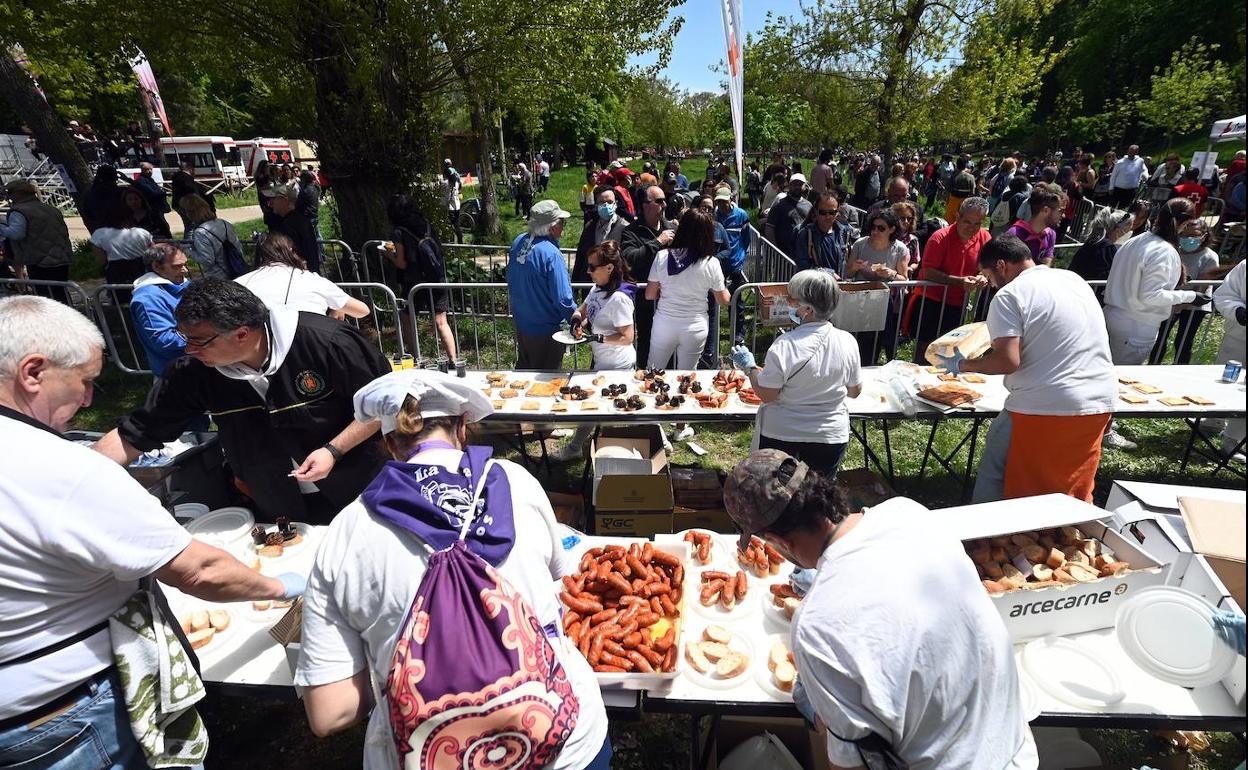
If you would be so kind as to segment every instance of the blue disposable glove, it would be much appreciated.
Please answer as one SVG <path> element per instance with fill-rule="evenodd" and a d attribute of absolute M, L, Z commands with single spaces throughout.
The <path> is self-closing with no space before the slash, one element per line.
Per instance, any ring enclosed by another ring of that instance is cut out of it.
<path fill-rule="evenodd" d="M 757 367 L 755 358 L 751 351 L 743 345 L 735 345 L 731 351 L 731 358 L 733 362 L 738 368 L 748 371 Z"/>
<path fill-rule="evenodd" d="M 955 349 L 953 355 L 948 357 L 937 356 L 933 356 L 936 360 L 937 365 L 945 369 L 951 373 L 957 373 L 961 371 L 961 362 L 966 360 L 966 356 L 960 351 Z"/>
<path fill-rule="evenodd" d="M 287 572 L 277 576 L 283 587 L 283 599 L 293 599 L 303 595 L 307 586 L 307 577 L 293 572 Z"/>
<path fill-rule="evenodd" d="M 789 581 L 792 589 L 797 593 L 799 597 L 804 596 L 810 589 L 817 572 L 815 569 L 809 569 L 797 568 L 791 572 Z"/>
<path fill-rule="evenodd" d="M 816 724 L 816 714 L 812 704 L 806 693 L 799 673 L 797 680 L 795 681 L 792 693 L 794 705 L 812 729 L 814 729 Z"/>
<path fill-rule="evenodd" d="M 1227 610 L 1220 610 L 1215 612 L 1212 619 L 1215 629 L 1226 644 L 1234 649 L 1241 655 L 1245 655 L 1245 615 Z"/>

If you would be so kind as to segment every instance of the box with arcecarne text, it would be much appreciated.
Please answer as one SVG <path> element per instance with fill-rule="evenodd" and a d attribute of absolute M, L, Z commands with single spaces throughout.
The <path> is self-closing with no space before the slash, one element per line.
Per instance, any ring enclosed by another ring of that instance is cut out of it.
<path fill-rule="evenodd" d="M 1015 642 L 1050 635 L 1068 635 L 1112 627 L 1119 606 L 1141 589 L 1165 584 L 1170 567 L 1110 526 L 1111 517 L 1106 511 L 1065 495 L 1053 494 L 934 511 L 952 534 L 964 542 L 1021 533 L 1051 530 L 1066 526 L 1078 528 L 1085 537 L 1100 541 L 1116 561 L 1126 562 L 1129 568 L 1120 574 L 1101 577 L 1091 581 L 1033 589 L 1019 589 L 990 596 L 999 611 L 1012 638 Z"/>

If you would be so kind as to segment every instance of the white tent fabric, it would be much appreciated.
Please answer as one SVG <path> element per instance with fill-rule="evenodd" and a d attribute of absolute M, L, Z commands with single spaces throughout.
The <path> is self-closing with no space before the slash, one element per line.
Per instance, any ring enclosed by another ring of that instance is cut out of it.
<path fill-rule="evenodd" d="M 1243 141 L 1246 135 L 1245 116 L 1241 115 L 1235 118 L 1220 120 L 1213 124 L 1210 134 L 1211 142 Z"/>

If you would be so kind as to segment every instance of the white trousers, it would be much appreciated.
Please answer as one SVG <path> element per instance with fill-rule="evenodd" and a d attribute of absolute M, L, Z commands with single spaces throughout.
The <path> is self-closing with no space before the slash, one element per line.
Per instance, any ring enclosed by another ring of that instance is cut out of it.
<path fill-rule="evenodd" d="M 708 334 L 708 320 L 705 315 L 679 320 L 656 314 L 653 320 L 647 366 L 651 368 L 667 368 L 674 353 L 676 357 L 676 369 L 691 370 L 696 368 Z"/>
<path fill-rule="evenodd" d="M 1112 362 L 1116 365 L 1142 365 L 1148 360 L 1157 337 L 1160 323 L 1143 323 L 1126 312 L 1114 307 L 1106 306 L 1104 311 L 1110 346 Z"/>

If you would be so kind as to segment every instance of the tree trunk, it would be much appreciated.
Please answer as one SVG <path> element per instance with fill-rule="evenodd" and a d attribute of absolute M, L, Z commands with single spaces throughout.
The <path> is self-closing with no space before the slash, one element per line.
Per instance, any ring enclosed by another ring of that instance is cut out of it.
<path fill-rule="evenodd" d="M 92 183 L 92 173 L 56 112 L 39 91 L 29 74 L 16 63 L 7 52 L 0 52 L 0 89 L 23 122 L 31 129 L 41 151 L 58 164 L 64 167 L 77 189 L 73 197 L 76 204 Z"/>
<path fill-rule="evenodd" d="M 480 94 L 470 91 L 470 122 L 480 158 L 481 174 L 479 182 L 482 217 L 481 228 L 487 239 L 496 239 L 500 233 L 500 218 L 494 184 L 494 174 L 491 159 L 494 144 L 493 137 L 495 126 L 491 118 L 491 113 Z M 505 174 L 506 170 L 506 159 L 500 158 Z"/>
<path fill-rule="evenodd" d="M 894 118 L 902 80 L 907 66 L 907 55 L 927 6 L 927 0 L 910 0 L 904 15 L 900 20 L 901 25 L 886 62 L 886 74 L 877 104 L 877 117 L 880 128 L 879 138 L 882 167 L 886 169 L 890 168 L 895 151 L 897 136 Z"/>

